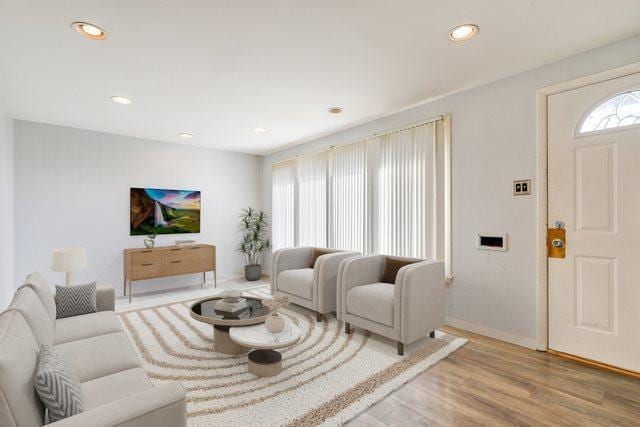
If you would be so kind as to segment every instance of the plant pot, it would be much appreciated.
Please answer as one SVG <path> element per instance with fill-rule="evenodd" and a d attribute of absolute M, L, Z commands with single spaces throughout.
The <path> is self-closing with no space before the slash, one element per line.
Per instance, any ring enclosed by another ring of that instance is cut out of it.
<path fill-rule="evenodd" d="M 274 313 L 270 315 L 265 319 L 265 326 L 268 332 L 273 333 L 278 333 L 283 330 L 285 325 L 285 321 L 283 317 L 278 315 L 278 313 Z"/>
<path fill-rule="evenodd" d="M 151 249 L 155 247 L 155 240 L 151 239 L 144 239 L 144 244 L 147 249 Z"/>
<path fill-rule="evenodd" d="M 245 279 L 248 281 L 256 281 L 260 279 L 261 277 L 261 265 L 246 265 L 245 268 Z"/>

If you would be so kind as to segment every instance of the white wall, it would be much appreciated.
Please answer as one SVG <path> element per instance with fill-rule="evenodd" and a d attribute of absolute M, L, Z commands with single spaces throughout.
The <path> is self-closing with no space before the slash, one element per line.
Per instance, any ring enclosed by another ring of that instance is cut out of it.
<path fill-rule="evenodd" d="M 263 163 L 263 204 L 269 211 L 271 204 L 271 165 L 274 161 L 336 145 L 357 141 L 381 131 L 393 129 L 447 113 L 452 115 L 453 270 L 455 278 L 447 292 L 446 313 L 450 324 L 535 348 L 537 313 L 536 195 L 512 197 L 512 180 L 530 178 L 534 180 L 533 189 L 535 193 L 537 148 L 536 90 L 552 84 L 635 62 L 640 60 L 640 37 L 636 36 L 476 88 L 445 97 L 405 111 L 292 148 L 265 157 Z M 475 232 L 505 232 L 509 234 L 509 252 L 476 251 Z"/>
<path fill-rule="evenodd" d="M 1 98 L 0 100 L 0 310 L 7 306 L 11 299 L 15 288 L 14 269 L 14 170 L 13 166 L 14 156 L 13 120 L 6 110 Z"/>
<path fill-rule="evenodd" d="M 217 248 L 218 278 L 243 271 L 243 259 L 235 253 L 237 217 L 241 209 L 250 205 L 260 207 L 261 158 L 256 156 L 153 141 L 31 122 L 15 121 L 15 144 L 16 278 L 21 280 L 31 271 L 40 271 L 53 283 L 64 283 L 64 274 L 50 271 L 51 251 L 56 247 L 85 246 L 88 254 L 88 268 L 76 274 L 78 282 L 95 281 L 114 285 L 118 294 L 123 294 L 123 248 L 143 246 L 143 237 L 129 237 L 129 187 L 143 187 L 202 190 L 201 234 L 162 236 L 157 237 L 157 245 L 172 244 L 174 240 L 192 238 L 199 242 L 215 244 Z M 156 288 L 200 283 L 201 275 L 190 275 L 134 283 L 134 292 L 142 292 Z"/>

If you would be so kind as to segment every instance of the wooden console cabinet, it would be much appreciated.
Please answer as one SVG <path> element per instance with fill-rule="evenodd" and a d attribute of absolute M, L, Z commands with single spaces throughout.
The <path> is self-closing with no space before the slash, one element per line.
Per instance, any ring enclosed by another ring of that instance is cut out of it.
<path fill-rule="evenodd" d="M 179 247 L 175 246 L 158 247 L 153 249 L 137 248 L 124 250 L 124 294 L 128 296 L 131 303 L 133 281 L 186 274 L 203 273 L 203 286 L 206 281 L 206 272 L 211 270 L 214 274 L 214 287 L 217 287 L 216 268 L 216 247 L 212 245 L 200 244 L 196 245 Z"/>

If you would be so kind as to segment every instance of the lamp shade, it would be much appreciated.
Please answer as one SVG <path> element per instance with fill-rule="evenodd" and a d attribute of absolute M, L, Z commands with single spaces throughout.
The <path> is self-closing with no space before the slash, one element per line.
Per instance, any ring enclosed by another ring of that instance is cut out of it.
<path fill-rule="evenodd" d="M 69 272 L 78 270 L 87 267 L 87 262 L 86 251 L 84 247 L 70 247 L 66 248 L 54 249 L 52 260 L 52 270 L 58 272 Z"/>

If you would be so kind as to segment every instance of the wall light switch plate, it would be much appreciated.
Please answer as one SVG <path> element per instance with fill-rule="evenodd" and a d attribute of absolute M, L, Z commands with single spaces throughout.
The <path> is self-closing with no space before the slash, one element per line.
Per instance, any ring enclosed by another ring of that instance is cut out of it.
<path fill-rule="evenodd" d="M 513 195 L 515 196 L 530 195 L 531 193 L 531 180 L 529 179 L 527 180 L 517 180 L 513 181 Z"/>

